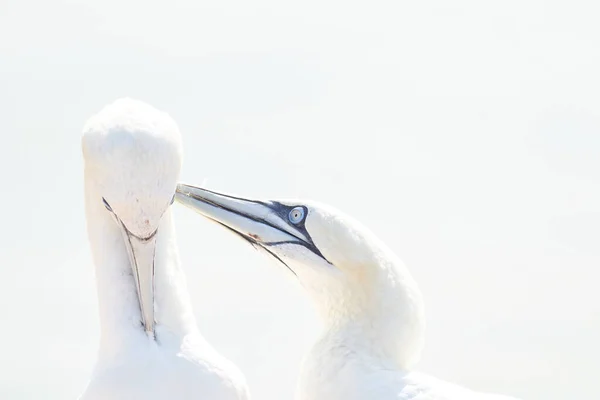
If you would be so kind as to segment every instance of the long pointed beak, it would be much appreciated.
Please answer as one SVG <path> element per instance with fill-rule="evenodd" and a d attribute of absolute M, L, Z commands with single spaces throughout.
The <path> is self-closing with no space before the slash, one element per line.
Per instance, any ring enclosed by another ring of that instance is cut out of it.
<path fill-rule="evenodd" d="M 184 184 L 178 184 L 176 194 L 176 200 L 204 216 L 236 232 L 249 241 L 263 245 L 273 245 L 285 243 L 292 243 L 305 244 L 309 240 L 303 233 L 289 225 L 276 211 L 272 203 L 235 197 L 207 190 L 202 188 Z"/>
<path fill-rule="evenodd" d="M 178 184 L 175 199 L 182 204 L 236 233 L 247 241 L 264 249 L 287 267 L 291 272 L 295 273 L 272 249 L 278 245 L 291 244 L 302 246 L 306 248 L 329 263 L 313 242 L 307 231 L 289 223 L 288 219 L 289 207 L 277 202 L 267 202 L 242 198 L 223 194 L 186 184 Z"/>
<path fill-rule="evenodd" d="M 157 230 L 146 238 L 140 238 L 129 231 L 121 221 L 121 229 L 128 253 L 136 286 L 143 326 L 146 332 L 150 337 L 154 338 L 154 328 L 155 324 L 154 313 L 154 278 L 155 274 L 154 267 L 154 261 L 156 242 L 156 236 Z"/>

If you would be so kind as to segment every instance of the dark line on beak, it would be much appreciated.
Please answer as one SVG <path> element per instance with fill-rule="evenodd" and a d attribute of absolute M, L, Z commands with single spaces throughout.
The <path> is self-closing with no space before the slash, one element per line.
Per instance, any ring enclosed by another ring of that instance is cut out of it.
<path fill-rule="evenodd" d="M 219 196 L 244 202 L 249 202 L 262 205 L 270 208 L 270 204 L 266 202 L 259 200 L 255 200 L 243 198 L 225 194 L 212 191 L 204 188 L 188 185 L 182 184 L 188 187 L 201 190 L 210 193 L 214 195 Z M 189 192 L 185 192 L 177 190 L 179 192 L 187 196 L 192 197 L 198 200 L 198 199 L 193 193 Z M 204 201 L 209 202 L 208 199 Z"/>
<path fill-rule="evenodd" d="M 267 248 L 266 247 L 261 245 L 260 247 L 263 249 L 275 258 L 285 266 L 290 271 L 297 277 L 297 275 L 294 270 L 285 263 L 282 259 Z"/>
<path fill-rule="evenodd" d="M 272 228 L 294 237 L 300 241 L 304 243 L 304 239 L 298 238 L 294 235 L 267 221 L 261 218 L 260 219 L 248 214 L 235 210 L 214 202 L 203 197 L 198 196 L 193 193 L 189 192 L 187 193 L 182 193 L 182 194 L 195 200 L 202 203 L 207 204 L 230 213 L 238 215 L 245 218 L 268 226 Z M 219 196 L 228 197 L 241 201 L 250 202 L 264 206 L 273 211 L 272 205 L 264 202 L 254 200 L 250 200 L 223 195 L 213 192 L 211 192 L 205 189 L 201 189 Z"/>
<path fill-rule="evenodd" d="M 221 222 L 216 220 L 209 217 L 205 217 L 214 222 L 215 222 L 228 230 L 232 232 L 243 239 L 248 242 L 255 248 L 258 243 L 252 239 L 244 235 L 232 228 Z"/>
<path fill-rule="evenodd" d="M 223 223 L 210 217 L 206 216 L 205 217 L 214 222 L 222 226 L 235 234 L 251 244 L 257 250 L 257 246 L 261 248 L 275 258 L 280 262 L 290 271 L 297 277 L 297 275 L 293 269 L 288 265 L 279 257 L 263 245 L 252 238 L 248 237 Z M 282 243 L 287 243 L 285 242 L 279 242 Z M 292 241 L 288 243 L 293 243 Z"/>
<path fill-rule="evenodd" d="M 156 228 L 154 232 L 152 232 L 149 236 L 145 237 L 141 237 L 131 232 L 120 219 L 119 220 L 128 234 L 143 242 L 146 242 L 150 240 L 156 235 L 158 231 L 158 227 Z"/>
<path fill-rule="evenodd" d="M 146 323 L 150 323 L 154 324 L 156 321 L 145 321 L 144 311 L 142 305 L 141 290 L 139 273 L 139 269 L 136 252 L 133 250 L 133 246 L 131 240 L 131 236 L 132 236 L 143 242 L 147 242 L 153 238 L 156 235 L 158 228 L 147 238 L 141 238 L 130 231 L 115 213 L 113 213 L 117 219 L 121 224 L 126 232 L 126 236 L 133 259 L 134 266 L 132 266 L 135 271 L 136 276 L 135 280 L 138 298 L 138 303 L 140 311 L 140 315 L 142 326 L 147 333 L 147 328 Z M 154 286 L 155 264 L 155 255 L 153 254 L 151 275 L 152 275 L 153 286 Z M 153 339 L 156 340 L 154 329 L 152 332 Z M 153 316 L 154 314 L 154 308 L 153 310 Z M 154 248 L 154 253 L 156 250 Z"/>
<path fill-rule="evenodd" d="M 275 245 L 288 243 L 303 246 L 311 251 L 331 265 L 332 265 L 314 244 L 307 233 L 309 240 L 308 242 L 287 231 L 283 230 L 279 227 L 261 218 L 259 219 L 247 214 L 224 206 L 190 192 L 185 193 L 180 191 L 181 194 L 194 200 L 214 207 L 265 225 L 291 236 L 297 239 L 297 242 L 291 241 L 287 241 L 266 243 L 262 243 L 253 240 L 222 223 L 203 214 L 206 217 L 226 227 L 242 237 L 246 240 L 253 244 L 259 244 L 263 249 L 267 245 Z M 273 209 L 273 204 L 270 204 L 255 200 L 251 200 L 230 196 L 224 195 L 204 189 L 200 189 L 219 196 L 227 197 L 241 201 L 259 204 L 275 212 L 277 211 Z M 289 268 L 285 263 L 284 265 Z"/>
<path fill-rule="evenodd" d="M 154 246 L 152 257 L 151 276 L 152 281 L 153 301 L 152 307 L 153 321 L 145 321 L 145 315 L 142 303 L 139 268 L 137 256 L 132 243 L 132 237 L 136 238 L 139 242 L 145 243 L 153 239 L 156 235 L 158 231 L 159 226 L 149 235 L 145 237 L 141 237 L 130 231 L 124 223 L 113 210 L 104 197 L 101 198 L 106 208 L 121 226 L 125 233 L 129 248 L 128 250 L 131 254 L 133 266 L 131 266 L 135 273 L 136 293 L 137 291 L 138 302 L 142 327 L 147 332 L 148 326 L 145 324 L 152 324 L 153 326 L 152 334 L 153 340 L 156 340 L 156 334 L 155 330 L 156 326 L 156 318 L 154 306 L 155 284 L 155 260 L 156 246 Z"/>
<path fill-rule="evenodd" d="M 261 243 L 252 239 L 220 222 L 213 219 L 203 214 L 206 217 L 226 227 L 242 237 L 254 245 L 257 244 L 266 250 L 265 245 L 292 244 L 303 246 L 327 262 L 328 264 L 333 265 L 331 262 L 329 262 L 315 245 L 307 232 L 308 241 L 298 237 L 292 233 L 282 229 L 266 220 L 232 209 L 188 191 L 187 192 L 176 190 L 181 194 L 196 201 L 203 203 L 228 212 L 268 226 L 273 229 L 277 230 L 295 238 L 298 241 L 285 241 L 279 242 Z M 257 200 L 251 200 L 219 193 L 202 188 L 186 185 L 190 187 L 211 193 L 217 196 L 233 199 L 244 202 L 248 202 L 261 205 L 269 209 L 277 215 L 277 211 L 274 207 L 274 203 L 268 203 Z M 269 251 L 273 255 L 283 263 L 279 258 Z M 287 264 L 284 263 L 288 268 Z"/>

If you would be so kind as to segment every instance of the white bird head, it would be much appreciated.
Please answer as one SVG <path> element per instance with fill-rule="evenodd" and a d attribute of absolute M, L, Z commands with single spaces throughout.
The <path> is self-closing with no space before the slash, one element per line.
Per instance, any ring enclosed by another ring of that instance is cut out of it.
<path fill-rule="evenodd" d="M 409 273 L 399 259 L 365 227 L 352 218 L 331 207 L 319 203 L 303 201 L 268 201 L 252 200 L 231 196 L 184 184 L 178 184 L 176 200 L 236 233 L 250 243 L 272 255 L 296 275 L 330 325 L 351 324 L 369 328 L 375 340 L 383 340 L 382 334 L 393 333 L 388 347 L 403 366 L 408 366 L 415 360 L 420 352 L 424 324 L 423 309 L 420 291 Z"/>
<path fill-rule="evenodd" d="M 161 218 L 173 200 L 182 160 L 181 138 L 177 125 L 168 115 L 144 103 L 129 99 L 119 99 L 88 120 L 83 130 L 82 145 L 85 167 L 85 180 L 88 212 L 105 213 L 123 234 L 137 288 L 143 324 L 147 332 L 153 333 L 154 325 L 154 256 L 157 234 Z"/>

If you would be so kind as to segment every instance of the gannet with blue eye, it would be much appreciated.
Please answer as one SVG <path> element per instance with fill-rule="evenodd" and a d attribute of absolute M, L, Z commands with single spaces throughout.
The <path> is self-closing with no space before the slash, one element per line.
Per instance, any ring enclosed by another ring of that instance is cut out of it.
<path fill-rule="evenodd" d="M 177 189 L 176 200 L 234 232 L 256 247 L 272 255 L 294 273 L 315 304 L 324 322 L 325 331 L 304 360 L 296 396 L 297 400 L 510 400 L 509 397 L 479 393 L 411 371 L 420 356 L 425 325 L 422 297 L 417 285 L 406 268 L 390 249 L 358 222 L 331 207 L 312 202 L 298 201 L 260 201 L 231 196 L 180 183 Z"/>
<path fill-rule="evenodd" d="M 84 128 L 82 143 L 84 159 L 85 200 L 88 234 L 95 266 L 101 332 L 98 356 L 93 375 L 80 400 L 245 400 L 249 398 L 243 375 L 233 364 L 218 354 L 199 333 L 188 294 L 184 274 L 180 267 L 171 209 L 181 165 L 182 153 L 181 137 L 177 125 L 167 114 L 139 101 L 121 99 L 108 106 L 89 120 Z"/>

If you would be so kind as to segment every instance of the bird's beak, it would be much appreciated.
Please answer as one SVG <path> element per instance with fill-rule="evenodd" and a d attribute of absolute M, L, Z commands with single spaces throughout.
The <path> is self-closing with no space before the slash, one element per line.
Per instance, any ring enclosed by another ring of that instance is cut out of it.
<path fill-rule="evenodd" d="M 253 243 L 257 243 L 263 246 L 275 245 L 285 243 L 292 243 L 305 244 L 309 240 L 303 233 L 292 227 L 277 213 L 271 203 L 235 197 L 207 190 L 202 188 L 184 184 L 178 184 L 176 194 L 176 200 L 204 216 L 234 231 Z"/>
<path fill-rule="evenodd" d="M 329 263 L 316 246 L 306 231 L 302 231 L 288 222 L 287 217 L 288 212 L 283 205 L 276 202 L 268 202 L 246 199 L 227 195 L 185 184 L 178 184 L 176 194 L 176 200 L 188 207 L 234 232 L 252 244 L 265 250 L 286 266 L 291 271 L 295 273 L 272 249 L 279 245 L 292 244 L 302 246 L 306 248 Z"/>
<path fill-rule="evenodd" d="M 154 315 L 154 278 L 155 274 L 154 267 L 154 261 L 156 242 L 156 234 L 158 229 L 153 232 L 149 237 L 142 238 L 130 232 L 124 224 L 119 220 L 121 229 L 128 253 L 132 270 L 136 285 L 143 326 L 146 332 L 150 337 L 154 338 L 154 328 L 155 324 Z"/>

